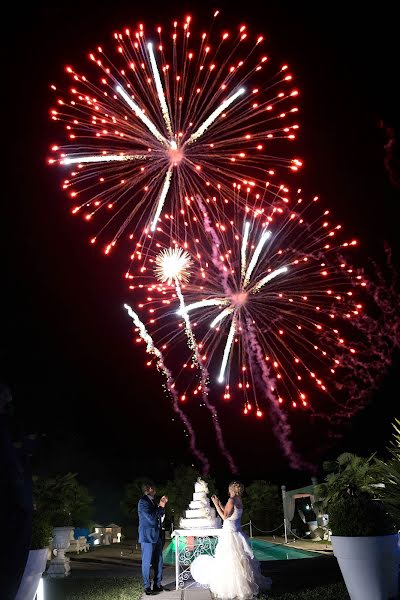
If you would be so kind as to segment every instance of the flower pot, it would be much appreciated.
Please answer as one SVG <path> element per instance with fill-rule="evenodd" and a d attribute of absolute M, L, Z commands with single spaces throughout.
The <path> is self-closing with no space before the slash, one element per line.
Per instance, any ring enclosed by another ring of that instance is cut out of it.
<path fill-rule="evenodd" d="M 46 568 L 46 563 L 48 555 L 48 548 L 44 548 L 45 549 L 30 550 L 23 575 L 15 600 L 34 600 L 39 584 L 42 575 Z"/>
<path fill-rule="evenodd" d="M 391 600 L 397 598 L 399 573 L 399 541 L 398 534 L 384 536 L 368 537 L 349 537 L 335 536 L 331 537 L 334 554 L 338 561 L 351 600 Z"/>
<path fill-rule="evenodd" d="M 48 571 L 48 575 L 55 576 L 65 576 L 69 574 L 70 570 L 70 559 L 64 555 L 70 544 L 70 539 L 74 529 L 73 527 L 53 527 L 53 540 L 52 544 L 54 549 L 56 550 L 56 556 L 51 561 Z"/>

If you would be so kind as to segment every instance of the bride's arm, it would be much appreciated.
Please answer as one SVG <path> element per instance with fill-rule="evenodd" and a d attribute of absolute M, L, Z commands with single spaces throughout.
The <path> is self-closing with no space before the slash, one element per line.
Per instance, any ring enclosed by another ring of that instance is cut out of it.
<path fill-rule="evenodd" d="M 234 506 L 233 500 L 230 498 L 224 508 L 222 506 L 219 500 L 216 496 L 212 496 L 212 500 L 218 513 L 222 520 L 224 520 L 228 518 L 232 514 Z"/>

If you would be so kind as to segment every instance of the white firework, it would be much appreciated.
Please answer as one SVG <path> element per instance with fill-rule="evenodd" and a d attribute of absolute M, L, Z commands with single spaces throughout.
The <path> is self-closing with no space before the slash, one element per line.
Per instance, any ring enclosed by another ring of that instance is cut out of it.
<path fill-rule="evenodd" d="M 188 252 L 180 248 L 176 247 L 162 250 L 157 256 L 155 260 L 156 264 L 155 273 L 156 278 L 163 283 L 170 285 L 177 282 L 188 283 L 190 276 L 190 270 L 191 260 Z"/>

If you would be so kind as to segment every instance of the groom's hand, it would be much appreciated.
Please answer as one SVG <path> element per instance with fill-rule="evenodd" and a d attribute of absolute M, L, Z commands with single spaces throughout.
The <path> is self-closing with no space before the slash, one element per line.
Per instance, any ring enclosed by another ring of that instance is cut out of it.
<path fill-rule="evenodd" d="M 162 496 L 159 502 L 159 506 L 163 508 L 165 508 L 165 504 L 166 505 L 168 501 L 168 497 L 164 495 L 165 496 Z"/>

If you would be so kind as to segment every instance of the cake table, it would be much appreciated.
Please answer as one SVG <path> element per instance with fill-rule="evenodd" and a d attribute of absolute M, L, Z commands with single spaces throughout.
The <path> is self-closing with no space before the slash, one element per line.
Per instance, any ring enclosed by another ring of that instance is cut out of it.
<path fill-rule="evenodd" d="M 218 537 L 222 532 L 222 528 L 205 528 L 203 529 L 197 528 L 195 529 L 175 529 L 172 534 L 175 541 L 175 568 L 176 590 L 199 584 L 194 581 L 192 577 L 190 567 L 195 558 L 201 555 L 207 555 L 213 558 Z M 208 587 L 205 584 L 201 587 Z"/>

